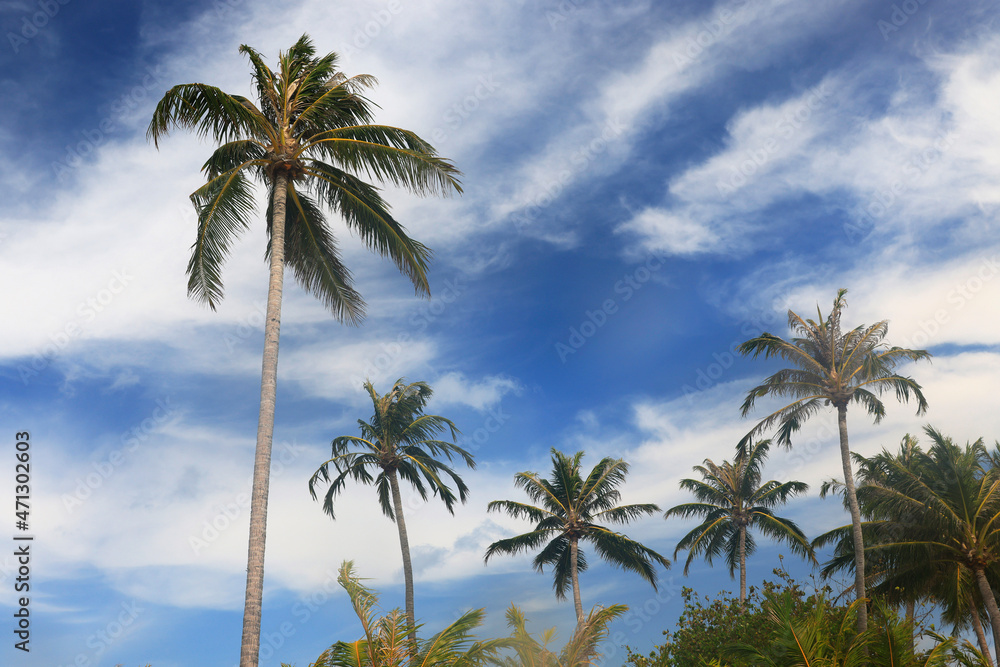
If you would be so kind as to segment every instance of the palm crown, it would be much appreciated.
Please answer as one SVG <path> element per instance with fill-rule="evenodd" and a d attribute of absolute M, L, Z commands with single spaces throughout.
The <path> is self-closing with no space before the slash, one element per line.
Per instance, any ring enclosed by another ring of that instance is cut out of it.
<path fill-rule="evenodd" d="M 657 578 L 654 562 L 669 568 L 669 561 L 658 553 L 627 537 L 602 526 L 599 522 L 623 524 L 660 511 L 656 504 L 617 505 L 621 497 L 619 487 L 625 480 L 629 468 L 625 461 L 608 457 L 599 461 L 585 478 L 581 474 L 582 451 L 570 456 L 553 449 L 551 453 L 553 468 L 550 480 L 541 479 L 536 473 L 524 472 L 515 475 L 515 486 L 522 488 L 537 506 L 508 500 L 491 501 L 487 507 L 488 511 L 503 511 L 513 518 L 526 518 L 536 524 L 532 532 L 495 542 L 486 550 L 486 562 L 495 554 L 513 554 L 542 547 L 532 563 L 540 573 L 547 564 L 554 568 L 554 588 L 558 598 L 565 598 L 567 590 L 572 587 L 578 622 L 583 623 L 582 603 L 579 595 L 578 572 L 587 569 L 587 561 L 578 547 L 580 541 L 589 541 L 601 557 L 622 569 L 636 572 L 656 588 Z"/>
<path fill-rule="evenodd" d="M 476 667 L 485 663 L 511 644 L 510 640 L 475 641 L 471 632 L 481 624 L 485 615 L 482 609 L 467 611 L 437 634 L 412 646 L 407 640 L 408 624 L 398 609 L 379 616 L 378 611 L 379 598 L 376 592 L 364 585 L 353 569 L 353 562 L 348 561 L 342 564 L 337 581 L 346 591 L 365 635 L 353 642 L 338 641 L 320 655 L 313 667 L 424 667 Z"/>
<path fill-rule="evenodd" d="M 430 253 L 427 247 L 409 238 L 378 193 L 361 175 L 423 193 L 461 192 L 455 167 L 411 131 L 371 123 L 373 104 L 360 93 L 377 83 L 370 75 L 347 76 L 337 70 L 338 56 L 334 52 L 318 58 L 307 35 L 279 57 L 278 71 L 272 71 L 254 49 L 243 44 L 239 49 L 251 61 L 253 83 L 259 104 L 199 82 L 172 87 L 157 105 L 146 135 L 156 143 L 173 127 L 186 127 L 221 144 L 203 166 L 208 181 L 191 196 L 198 212 L 198 234 L 188 267 L 190 294 L 214 308 L 223 296 L 221 268 L 235 238 L 249 226 L 248 220 L 256 204 L 250 181 L 255 179 L 268 187 L 268 233 L 272 232 L 272 208 L 279 197 L 287 202 L 283 257 L 301 285 L 322 300 L 339 319 L 357 323 L 363 315 L 363 301 L 353 287 L 349 270 L 341 261 L 336 240 L 319 204 L 335 211 L 366 244 L 395 263 L 421 294 L 429 291 L 425 272 Z"/>
<path fill-rule="evenodd" d="M 866 580 L 873 595 L 892 604 L 906 603 L 908 617 L 913 617 L 916 604 L 920 599 L 929 599 L 942 605 L 942 619 L 954 625 L 956 633 L 971 623 L 985 654 L 989 651 L 982 627 L 981 613 L 985 608 L 974 573 L 965 560 L 965 549 L 949 549 L 933 554 L 933 543 L 973 546 L 972 553 L 985 547 L 988 555 L 990 547 L 969 528 L 977 522 L 987 527 L 999 508 L 996 496 L 990 498 L 991 482 L 981 486 L 981 478 L 996 477 L 995 465 L 979 440 L 962 450 L 931 427 L 926 427 L 933 442 L 931 452 L 924 451 L 914 436 L 905 435 L 896 453 L 884 450 L 869 459 L 855 454 L 861 483 L 856 493 L 866 520 L 864 524 Z M 855 563 L 849 525 L 830 531 L 816 538 L 814 548 L 835 544 L 834 554 L 820 572 L 825 577 L 853 568 Z M 989 556 L 986 573 L 991 582 L 995 581 L 1000 558 L 1000 552 Z M 934 525 L 933 515 L 942 511 L 945 503 L 954 505 L 956 511 L 943 511 L 948 520 L 942 525 Z M 842 488 L 839 482 L 832 480 L 823 484 L 822 495 Z M 961 527 L 964 534 L 954 535 L 955 527 Z M 930 503 L 924 499 L 929 496 L 936 497 Z"/>
<path fill-rule="evenodd" d="M 888 332 L 888 321 L 884 320 L 869 326 L 860 326 L 844 333 L 841 328 L 841 315 L 846 304 L 846 289 L 840 289 L 827 319 L 817 310 L 818 320 L 804 319 L 792 311 L 788 312 L 788 326 L 795 336 L 790 342 L 766 332 L 742 344 L 738 349 L 743 355 L 781 357 L 795 367 L 779 370 L 749 392 L 741 408 L 742 416 L 749 414 L 758 398 L 771 395 L 795 399 L 792 403 L 767 416 L 756 425 L 748 437 L 778 425 L 777 443 L 788 446 L 793 433 L 810 417 L 826 406 L 844 407 L 853 402 L 862 404 L 877 423 L 885 416 L 885 407 L 879 396 L 886 390 L 893 390 L 899 400 L 908 400 L 912 394 L 917 401 L 919 415 L 926 410 L 927 404 L 920 385 L 911 378 L 898 375 L 893 371 L 901 363 L 930 358 L 928 351 L 885 346 L 883 341 Z"/>
<path fill-rule="evenodd" d="M 556 636 L 555 627 L 542 632 L 541 640 L 535 638 L 527 630 L 527 617 L 512 603 L 506 614 L 507 624 L 512 632 L 510 641 L 515 654 L 489 659 L 489 663 L 502 667 L 588 667 L 601 664 L 602 655 L 598 650 L 599 644 L 608 637 L 610 623 L 628 611 L 627 605 L 617 604 L 606 608 L 598 606 L 592 609 L 584 622 L 577 627 L 572 637 L 558 654 L 548 647 Z"/>
<path fill-rule="evenodd" d="M 422 413 L 433 390 L 424 381 L 407 384 L 400 378 L 389 392 L 380 396 L 369 381 L 363 385 L 373 402 L 374 412 L 369 421 L 357 420 L 361 436 L 339 436 L 332 441 L 332 457 L 321 465 L 309 481 L 310 492 L 315 499 L 317 487 L 322 483 L 330 484 L 324 496 L 323 510 L 334 517 L 334 500 L 350 478 L 367 485 L 375 483 L 383 513 L 392 520 L 396 520 L 391 494 L 390 474 L 394 472 L 413 486 L 425 501 L 428 488 L 441 499 L 452 514 L 456 499 L 465 502 L 469 491 L 461 477 L 447 464 L 434 458 L 443 455 L 450 462 L 454 456 L 460 457 L 471 469 L 475 467 L 474 456 L 453 443 L 433 438 L 439 433 L 449 430 L 453 439 L 458 433 L 456 426 L 447 418 Z M 450 477 L 458 491 L 458 497 L 443 479 L 442 474 Z M 331 475 L 331 464 L 337 473 Z M 371 476 L 373 471 L 378 471 L 376 477 Z"/>
<path fill-rule="evenodd" d="M 952 573 L 952 582 L 931 587 L 935 593 L 946 593 L 945 603 L 971 613 L 977 602 L 975 592 L 985 606 L 995 636 L 1000 636 L 1000 612 L 990 580 L 1000 564 L 1000 475 L 981 440 L 960 447 L 930 426 L 924 429 L 933 442 L 926 452 L 916 450 L 912 466 L 893 456 L 880 456 L 873 460 L 876 470 L 874 483 L 865 486 L 865 498 L 874 520 L 883 522 L 882 539 L 866 548 L 907 574 L 930 576 L 934 584 L 934 569 Z"/>

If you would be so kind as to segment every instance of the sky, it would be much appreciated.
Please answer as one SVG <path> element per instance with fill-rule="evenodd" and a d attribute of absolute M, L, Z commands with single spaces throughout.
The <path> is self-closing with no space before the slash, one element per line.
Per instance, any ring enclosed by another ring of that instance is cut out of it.
<path fill-rule="evenodd" d="M 0 281 L 7 285 L 0 330 L 0 499 L 14 505 L 18 432 L 30 433 L 30 654 L 14 649 L 16 516 L 9 510 L 0 547 L 0 662 L 6 665 L 234 665 L 238 662 L 267 277 L 262 208 L 224 267 L 225 299 L 215 312 L 187 297 L 185 270 L 196 227 L 190 201 L 212 146 L 185 132 L 173 132 L 155 149 L 144 137 L 155 102 L 173 85 L 198 81 L 250 96 L 249 68 L 237 47 L 251 44 L 271 62 L 306 32 L 321 53 L 338 51 L 344 72 L 377 76 L 377 122 L 412 129 L 463 171 L 461 197 L 421 199 L 387 186 L 384 195 L 411 236 L 433 248 L 430 300 L 416 298 L 407 279 L 339 226 L 343 254 L 368 305 L 359 327 L 340 325 L 315 299 L 286 279 L 269 511 L 260 665 L 307 665 L 335 640 L 354 640 L 362 632 L 334 578 L 345 559 L 381 593 L 384 609 L 404 604 L 396 528 L 380 512 L 373 488 L 348 488 L 332 521 L 308 494 L 307 479 L 329 456 L 332 437 L 357 434 L 357 419 L 371 416 L 364 379 L 383 392 L 399 377 L 435 388 L 428 411 L 452 418 L 478 467 L 460 471 L 472 494 L 454 513 L 404 490 L 419 619 L 434 632 L 470 608 L 485 608 L 484 637 L 505 635 L 504 610 L 516 602 L 538 630 L 555 626 L 564 641 L 574 626 L 572 603 L 554 599 L 551 574 L 532 571 L 529 555 L 482 561 L 489 543 L 528 530 L 528 524 L 485 511 L 491 499 L 525 500 L 512 483 L 517 471 L 548 472 L 550 450 L 585 451 L 586 468 L 609 455 L 632 464 L 621 500 L 670 507 L 688 500 L 677 484 L 706 458 L 721 462 L 772 403 L 740 417 L 742 398 L 779 365 L 738 356 L 734 347 L 764 331 L 787 336 L 787 312 L 827 313 L 839 288 L 848 288 L 846 325 L 890 320 L 888 343 L 931 351 L 933 360 L 899 369 L 922 384 L 930 406 L 924 416 L 887 396 L 887 417 L 877 426 L 857 409 L 849 414 L 851 447 L 868 456 L 931 424 L 958 442 L 1000 439 L 995 397 L 1000 368 L 1000 240 L 1000 10 L 994 2 L 913 0 L 556 1 L 348 0 L 169 2 L 0 1 L 0 184 Z M 612 627 L 605 665 L 622 664 L 626 645 L 647 652 L 678 619 L 683 585 L 707 595 L 736 590 L 723 565 L 695 561 L 685 578 L 683 555 L 659 576 L 659 589 L 592 558 L 580 581 L 584 606 L 626 603 L 631 612 Z M 834 414 L 816 416 L 786 450 L 772 450 L 764 478 L 802 480 L 812 487 L 781 510 L 811 537 L 849 521 L 838 501 L 817 497 L 821 481 L 842 476 Z M 668 557 L 693 524 L 656 514 L 622 530 Z M 748 565 L 751 584 L 769 576 L 787 550 L 764 541 Z M 792 555 L 783 564 L 805 581 L 812 570 Z"/>

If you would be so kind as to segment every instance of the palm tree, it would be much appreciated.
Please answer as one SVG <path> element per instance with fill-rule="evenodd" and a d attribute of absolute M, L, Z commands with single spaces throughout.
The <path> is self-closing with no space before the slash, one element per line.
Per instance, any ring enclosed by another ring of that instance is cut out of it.
<path fill-rule="evenodd" d="M 534 568 L 541 572 L 546 564 L 554 569 L 554 588 L 558 599 L 565 599 L 567 588 L 572 588 L 578 627 L 582 627 L 585 622 L 580 594 L 578 573 L 588 568 L 585 556 L 578 546 L 581 541 L 589 541 L 601 557 L 613 565 L 639 574 L 656 589 L 657 575 L 653 562 L 669 567 L 669 561 L 658 553 L 627 537 L 598 524 L 602 520 L 621 525 L 660 511 L 656 504 L 635 504 L 618 506 L 621 494 L 618 488 L 625 480 L 629 467 L 623 460 L 607 457 L 598 462 L 585 479 L 581 475 L 582 451 L 569 456 L 552 448 L 551 455 L 553 468 L 550 480 L 541 479 L 537 473 L 523 472 L 515 475 L 515 486 L 522 488 L 537 506 L 508 500 L 492 501 L 487 506 L 488 511 L 503 511 L 513 518 L 524 517 L 537 524 L 531 532 L 495 542 L 489 546 L 484 559 L 487 563 L 494 554 L 514 554 L 543 547 L 533 560 Z"/>
<path fill-rule="evenodd" d="M 320 655 L 312 667 L 403 667 L 410 664 L 419 667 L 476 667 L 485 663 L 511 644 L 509 640 L 474 641 L 470 632 L 482 623 L 485 614 L 481 609 L 468 611 L 440 632 L 417 645 L 414 660 L 410 659 L 410 646 L 406 637 L 412 625 L 397 609 L 377 617 L 378 594 L 364 586 L 354 572 L 352 562 L 344 562 L 337 580 L 347 592 L 353 607 L 362 625 L 364 636 L 353 642 L 337 642 Z"/>
<path fill-rule="evenodd" d="M 457 445 L 433 438 L 439 433 L 449 430 L 453 441 L 459 431 L 451 421 L 441 416 L 425 414 L 424 409 L 432 394 L 430 386 L 423 382 L 406 383 L 399 378 L 388 393 L 380 396 L 369 381 L 363 385 L 372 401 L 374 412 L 369 421 L 358 420 L 361 436 L 341 436 L 332 440 L 332 456 L 318 468 L 309 481 L 309 489 L 313 498 L 317 499 L 317 487 L 321 482 L 328 485 L 324 497 L 323 510 L 334 518 L 334 501 L 349 479 L 376 486 L 383 513 L 397 525 L 403 564 L 406 614 L 411 627 L 415 627 L 412 565 L 399 485 L 399 478 L 410 483 L 425 501 L 428 488 L 444 502 L 449 512 L 454 513 L 455 493 L 442 479 L 443 474 L 450 477 L 458 491 L 458 499 L 464 503 L 469 495 L 467 486 L 454 470 L 435 458 L 443 455 L 450 461 L 457 455 L 471 468 L 476 467 L 473 456 Z M 331 464 L 337 473 L 331 475 Z"/>
<path fill-rule="evenodd" d="M 906 553 L 899 548 L 892 551 L 874 548 L 879 545 L 897 543 L 921 518 L 909 507 L 906 514 L 893 514 L 894 506 L 887 506 L 874 496 L 873 487 L 880 486 L 891 494 L 898 482 L 898 470 L 903 469 L 918 475 L 922 474 L 918 467 L 926 461 L 926 456 L 915 437 L 905 434 L 896 453 L 884 450 L 869 459 L 857 454 L 851 455 L 858 470 L 857 496 L 863 520 L 862 526 L 865 546 L 866 587 L 871 597 L 893 605 L 905 605 L 905 618 L 913 625 L 916 603 L 922 600 L 939 604 L 943 620 L 953 625 L 955 635 L 971 624 L 988 665 L 993 666 L 981 621 L 982 601 L 972 582 L 972 573 L 957 563 L 943 564 L 929 561 L 921 551 Z M 834 544 L 834 554 L 821 570 L 821 576 L 827 578 L 839 572 L 853 570 L 855 563 L 851 525 L 837 527 L 813 540 L 814 549 Z M 846 509 L 847 501 L 843 484 L 836 480 L 829 480 L 822 485 L 821 498 L 832 492 L 842 493 Z M 915 639 L 910 637 L 911 648 L 915 648 Z"/>
<path fill-rule="evenodd" d="M 709 459 L 705 459 L 704 466 L 693 466 L 703 480 L 681 479 L 680 487 L 693 493 L 699 502 L 678 505 L 668 510 L 663 518 L 700 516 L 705 520 L 681 539 L 675 550 L 674 557 L 685 548 L 689 551 L 684 571 L 686 576 L 695 557 L 703 554 L 710 564 L 715 557 L 724 553 L 731 578 L 738 567 L 740 575 L 740 604 L 746 600 L 746 557 L 754 553 L 756 544 L 748 529 L 753 528 L 774 539 L 786 542 L 793 551 L 815 562 L 815 557 L 806 537 L 794 522 L 774 515 L 772 509 L 787 502 L 788 498 L 808 490 L 808 485 L 799 481 L 780 482 L 771 480 L 761 484 L 761 468 L 767 457 L 770 441 L 764 440 L 750 446 L 746 454 L 738 458 L 736 464 L 724 460 L 719 466 Z"/>
<path fill-rule="evenodd" d="M 977 591 L 989 618 L 995 641 L 1000 635 L 1000 612 L 992 586 L 1000 561 L 1000 475 L 981 440 L 960 447 L 928 425 L 925 429 L 933 443 L 926 453 L 919 452 L 917 463 L 909 468 L 891 456 L 883 459 L 882 483 L 865 487 L 865 495 L 876 519 L 885 522 L 889 533 L 894 539 L 876 542 L 866 548 L 877 557 L 897 563 L 910 564 L 919 571 L 936 570 L 951 574 L 948 598 L 954 598 L 954 606 L 972 612 L 979 605 L 973 593 Z M 1000 664 L 1000 644 L 997 644 L 997 660 Z M 909 517 L 904 523 L 898 517 Z M 894 521 L 900 524 L 892 531 Z"/>
<path fill-rule="evenodd" d="M 862 531 L 866 548 L 878 542 L 895 541 L 901 526 L 914 519 L 911 517 L 894 517 L 890 520 L 876 521 L 872 500 L 868 494 L 870 486 L 887 484 L 884 473 L 890 458 L 912 471 L 919 461 L 917 454 L 922 453 L 918 440 L 909 434 L 905 434 L 896 453 L 891 453 L 886 449 L 870 458 L 852 452 L 853 466 L 857 468 L 856 479 L 856 493 L 862 518 Z M 871 595 L 897 605 L 904 602 L 907 607 L 907 617 L 912 619 L 911 609 L 927 586 L 926 582 L 913 579 L 917 572 L 910 570 L 906 577 L 898 577 L 898 564 L 883 559 L 879 562 L 873 562 L 869 554 L 865 559 L 865 572 L 866 589 Z M 812 544 L 815 549 L 835 544 L 834 554 L 820 572 L 826 578 L 842 571 L 853 571 L 855 564 L 852 526 L 848 524 L 831 530 L 815 538 Z M 841 495 L 845 511 L 850 512 L 845 484 L 836 478 L 829 478 L 820 487 L 820 499 L 835 494 Z"/>
<path fill-rule="evenodd" d="M 914 518 L 900 516 L 885 520 L 876 520 L 869 491 L 872 486 L 885 483 L 883 472 L 889 458 L 911 470 L 917 465 L 921 451 L 917 439 L 908 434 L 902 438 L 898 452 L 894 454 L 885 450 L 871 459 L 852 452 L 853 463 L 857 468 L 856 495 L 862 517 L 862 533 L 867 552 L 864 558 L 866 590 L 870 596 L 895 606 L 904 604 L 906 608 L 906 619 L 913 624 L 916 604 L 922 598 L 927 598 L 939 581 L 949 581 L 951 576 L 937 568 L 928 568 L 922 559 L 907 563 L 897 561 L 884 552 L 875 555 L 869 550 L 874 544 L 895 541 L 899 536 L 900 527 Z M 823 577 L 828 578 L 841 571 L 853 571 L 856 564 L 852 524 L 833 529 L 813 540 L 813 549 L 835 544 L 834 554 L 820 572 Z M 821 485 L 820 498 L 835 493 L 841 494 L 845 510 L 850 511 L 845 485 L 833 477 Z"/>
<path fill-rule="evenodd" d="M 788 314 L 789 329 L 797 336 L 789 341 L 765 332 L 737 348 L 743 355 L 779 357 L 791 363 L 793 367 L 780 370 L 749 391 L 741 409 L 743 417 L 750 413 L 757 399 L 772 395 L 795 400 L 762 419 L 744 439 L 744 443 L 768 428 L 778 425 L 777 443 L 790 448 L 792 435 L 809 418 L 827 406 L 832 406 L 837 410 L 841 455 L 845 485 L 851 516 L 856 559 L 855 591 L 858 599 L 866 598 L 863 535 L 852 469 L 847 427 L 847 408 L 852 403 L 860 403 L 877 424 L 885 416 L 885 407 L 880 397 L 885 390 L 892 390 L 898 399 L 908 401 L 912 393 L 917 402 L 917 415 L 922 414 L 928 406 L 920 385 L 911 378 L 898 375 L 894 370 L 900 363 L 930 358 L 928 351 L 886 346 L 883 341 L 888 332 L 888 322 L 884 320 L 870 326 L 861 326 L 845 332 L 841 327 L 841 314 L 846 305 L 846 289 L 840 289 L 825 320 L 817 307 L 818 321 L 806 320 L 790 310 Z M 862 605 L 858 608 L 857 621 L 859 632 L 867 628 L 867 608 Z"/>
<path fill-rule="evenodd" d="M 364 302 L 352 286 L 350 272 L 340 259 L 336 238 L 323 215 L 323 204 L 338 214 L 368 247 L 391 260 L 412 282 L 418 294 L 429 294 L 426 270 L 430 254 L 429 248 L 409 238 L 367 177 L 401 186 L 419 194 L 460 192 L 457 169 L 414 133 L 397 128 L 372 124 L 372 103 L 360 93 L 376 84 L 369 75 L 348 77 L 337 70 L 337 53 L 317 57 L 310 39 L 304 34 L 287 52 L 279 54 L 277 72 L 270 69 L 257 51 L 243 44 L 239 50 L 249 59 L 258 103 L 199 82 L 172 87 L 158 103 L 146 134 L 156 145 L 173 128 L 187 128 L 220 144 L 202 168 L 208 181 L 190 196 L 198 215 L 197 236 L 187 270 L 189 295 L 215 308 L 223 296 L 222 267 L 233 242 L 250 224 L 256 204 L 251 179 L 261 182 L 268 195 L 267 212 L 269 276 L 259 418 L 255 456 L 241 666 L 256 665 L 258 660 L 268 486 L 274 414 L 283 271 L 287 262 L 299 283 L 323 302 L 338 320 L 355 324 L 363 318 Z"/>

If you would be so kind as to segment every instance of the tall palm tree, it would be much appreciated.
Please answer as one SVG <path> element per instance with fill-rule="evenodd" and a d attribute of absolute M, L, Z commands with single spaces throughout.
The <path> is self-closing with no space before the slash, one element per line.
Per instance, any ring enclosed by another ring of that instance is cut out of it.
<path fill-rule="evenodd" d="M 656 589 L 657 577 L 654 562 L 669 568 L 670 562 L 658 553 L 627 537 L 598 524 L 605 521 L 617 524 L 625 524 L 643 516 L 659 512 L 660 508 L 654 504 L 617 505 L 621 496 L 618 487 L 625 481 L 629 468 L 624 460 L 607 457 L 598 462 L 585 479 L 581 475 L 582 450 L 571 457 L 553 448 L 551 454 L 553 469 L 549 480 L 542 479 L 537 473 L 523 472 L 515 475 L 515 486 L 522 488 L 537 506 L 508 500 L 492 501 L 487 505 L 487 511 L 503 511 L 513 518 L 526 518 L 537 524 L 531 532 L 498 541 L 490 545 L 484 559 L 487 563 L 494 554 L 513 554 L 542 547 L 532 563 L 540 573 L 547 564 L 554 569 L 554 588 L 558 599 L 565 599 L 567 588 L 572 588 L 578 627 L 582 627 L 585 622 L 579 588 L 579 572 L 587 569 L 587 562 L 579 545 L 581 541 L 590 542 L 601 557 L 613 565 L 639 574 Z"/>
<path fill-rule="evenodd" d="M 290 266 L 298 282 L 327 306 L 338 320 L 355 324 L 363 318 L 364 302 L 352 286 L 350 270 L 341 262 L 336 239 L 324 216 L 323 205 L 336 213 L 372 250 L 391 259 L 412 282 L 418 294 L 429 294 L 426 272 L 430 250 L 408 237 L 368 178 L 388 182 L 419 194 L 445 194 L 461 191 L 457 169 L 414 133 L 399 128 L 371 124 L 373 104 L 361 94 L 376 83 L 370 75 L 347 76 L 337 70 L 338 56 L 334 52 L 318 58 L 310 39 L 304 34 L 288 51 L 279 54 L 277 72 L 270 69 L 256 50 L 243 44 L 239 51 L 249 59 L 257 102 L 199 82 L 173 86 L 158 103 L 146 134 L 156 145 L 172 128 L 187 128 L 220 144 L 202 168 L 208 181 L 190 196 L 198 215 L 197 234 L 187 271 L 189 295 L 215 308 L 223 295 L 222 267 L 235 239 L 250 226 L 256 204 L 251 180 L 257 180 L 266 188 L 269 273 L 259 419 L 254 465 L 241 667 L 258 664 L 268 486 L 276 391 L 277 361 L 284 266 Z"/>
<path fill-rule="evenodd" d="M 792 496 L 807 491 L 809 485 L 798 481 L 780 482 L 773 480 L 761 483 L 761 468 L 767 457 L 770 441 L 764 440 L 748 446 L 748 451 L 734 463 L 724 461 L 718 465 L 706 458 L 703 465 L 692 468 L 702 476 L 701 480 L 681 479 L 680 487 L 693 493 L 699 502 L 678 505 L 666 511 L 664 517 L 701 517 L 705 520 L 681 539 L 675 550 L 674 557 L 684 548 L 689 551 L 684 571 L 686 576 L 695 557 L 703 554 L 710 564 L 715 557 L 724 553 L 731 578 L 738 567 L 740 575 L 740 604 L 746 600 L 746 558 L 754 553 L 757 544 L 748 530 L 755 529 L 773 539 L 787 543 L 792 551 L 815 562 L 813 551 L 801 529 L 791 520 L 775 516 L 771 509 L 787 502 Z"/>
<path fill-rule="evenodd" d="M 434 438 L 440 433 L 448 430 L 453 440 L 459 432 L 453 423 L 444 417 L 423 413 L 432 392 L 430 386 L 423 382 L 406 383 L 400 378 L 386 394 L 380 396 L 369 381 L 363 385 L 372 401 L 374 412 L 369 421 L 358 420 L 361 436 L 341 436 L 332 440 L 332 456 L 318 468 L 309 481 L 309 489 L 313 498 L 317 499 L 317 487 L 322 483 L 328 485 L 324 496 L 323 510 L 334 518 L 334 500 L 350 479 L 358 482 L 376 485 L 382 512 L 397 525 L 404 571 L 406 615 L 411 627 L 415 627 L 412 565 L 399 485 L 400 478 L 410 483 L 425 501 L 429 489 L 442 500 L 449 511 L 454 513 L 455 493 L 441 478 L 445 475 L 450 477 L 458 491 L 458 499 L 464 503 L 468 496 L 468 487 L 451 467 L 435 458 L 443 455 L 450 462 L 454 456 L 461 458 L 471 468 L 475 467 L 473 455 L 455 444 Z M 331 465 L 336 472 L 331 474 Z"/>
<path fill-rule="evenodd" d="M 766 332 L 742 344 L 738 349 L 743 355 L 779 357 L 792 364 L 791 368 L 780 370 L 749 391 L 741 409 L 743 417 L 751 413 L 758 398 L 773 396 L 795 399 L 790 403 L 762 419 L 746 437 L 745 441 L 774 426 L 778 426 L 777 443 L 791 447 L 791 437 L 807 419 L 829 405 L 836 409 L 845 486 L 852 520 L 852 537 L 855 546 L 856 564 L 855 592 L 858 599 L 866 598 L 863 536 L 861 526 L 861 518 L 852 471 L 847 425 L 847 407 L 853 403 L 860 403 L 877 424 L 885 416 L 885 407 L 880 397 L 884 391 L 891 390 L 899 400 L 909 400 L 911 393 L 917 402 L 917 415 L 922 414 L 928 406 L 920 385 L 911 378 L 897 374 L 894 369 L 902 363 L 930 358 L 928 351 L 887 346 L 883 341 L 888 332 L 888 322 L 884 320 L 869 326 L 859 326 L 846 332 L 841 329 L 841 314 L 846 305 L 846 289 L 840 289 L 826 319 L 817 307 L 818 321 L 804 319 L 792 311 L 788 311 L 788 324 L 795 337 L 788 341 Z M 863 632 L 867 627 L 867 608 L 860 604 L 857 616 L 858 629 Z"/>

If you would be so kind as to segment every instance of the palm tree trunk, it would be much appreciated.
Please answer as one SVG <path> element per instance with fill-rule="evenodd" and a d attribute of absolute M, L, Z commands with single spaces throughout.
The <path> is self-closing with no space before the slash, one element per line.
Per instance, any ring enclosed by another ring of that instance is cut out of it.
<path fill-rule="evenodd" d="M 386 471 L 390 483 L 395 517 L 402 556 L 405 593 L 405 608 L 410 631 L 409 636 L 411 644 L 410 653 L 415 656 L 416 643 L 413 580 L 412 565 L 400 491 L 396 472 L 393 468 Z"/>
<path fill-rule="evenodd" d="M 855 580 L 856 599 L 866 599 L 864 546 L 861 523 L 861 518 L 852 469 L 848 438 L 847 423 L 847 410 L 846 405 L 838 405 L 838 421 L 841 453 L 845 484 L 852 522 L 852 531 L 855 559 Z M 867 630 L 867 602 L 858 605 L 857 620 L 857 628 L 859 633 Z"/>
<path fill-rule="evenodd" d="M 739 528 L 739 552 L 740 574 L 740 603 L 741 607 L 745 605 L 746 591 L 746 526 L 741 525 Z"/>
<path fill-rule="evenodd" d="M 577 630 L 583 625 L 584 620 L 582 603 L 580 594 L 577 563 L 578 555 L 578 542 L 576 538 L 570 538 L 570 568 L 576 616 L 577 616 Z"/>
<path fill-rule="evenodd" d="M 1000 635 L 1000 614 L 995 597 L 982 568 L 976 568 L 974 571 L 979 589 L 985 605 L 992 628 L 994 639 L 996 655 L 996 659 L 1000 664 L 1000 644 L 997 640 Z"/>
<path fill-rule="evenodd" d="M 266 313 L 259 416 L 252 488 L 246 593 L 240 667 L 258 667 L 259 656 L 268 492 L 276 396 L 276 384 L 284 260 L 284 247 L 287 174 L 279 170 L 275 175 L 275 186 L 272 209 L 270 271 Z"/>
<path fill-rule="evenodd" d="M 974 630 L 981 650 L 987 662 L 988 667 L 994 667 L 994 662 L 990 651 L 977 606 L 972 596 L 970 594 L 968 601 L 970 608 Z"/>

